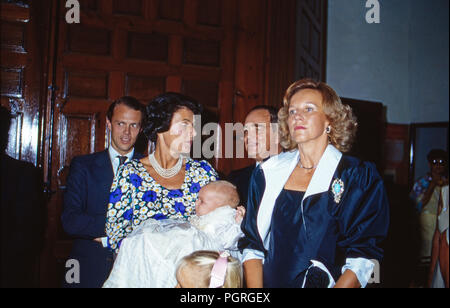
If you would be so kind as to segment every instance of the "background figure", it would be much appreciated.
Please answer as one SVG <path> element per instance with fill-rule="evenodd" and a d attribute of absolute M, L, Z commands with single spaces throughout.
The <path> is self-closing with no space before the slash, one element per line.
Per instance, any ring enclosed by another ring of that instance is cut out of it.
<path fill-rule="evenodd" d="M 432 256 L 429 277 L 428 286 L 434 288 L 449 288 L 449 185 L 442 187 L 439 203 L 437 225 L 432 244 Z"/>
<path fill-rule="evenodd" d="M 183 258 L 179 264 L 176 273 L 178 283 L 177 288 L 242 288 L 242 284 L 243 278 L 241 264 L 238 260 L 224 253 L 220 253 L 212 251 L 197 251 Z M 218 264 L 221 258 L 226 258 L 226 262 L 223 266 L 227 269 L 224 271 L 220 271 L 220 265 Z M 216 284 L 212 281 L 212 276 L 220 276 L 220 282 Z"/>
<path fill-rule="evenodd" d="M 65 232 L 74 238 L 72 250 L 69 258 L 77 260 L 80 265 L 80 284 L 69 284 L 64 280 L 63 287 L 100 288 L 108 276 L 113 264 L 113 254 L 107 249 L 105 229 L 107 207 L 110 189 L 116 172 L 121 165 L 132 159 L 138 159 L 143 156 L 134 152 L 134 145 L 142 128 L 145 116 L 143 104 L 131 97 L 124 97 L 112 103 L 107 114 L 107 125 L 111 135 L 111 143 L 108 149 L 102 152 L 76 157 L 72 160 L 64 200 L 64 207 L 62 215 L 62 222 Z"/>
<path fill-rule="evenodd" d="M 0 247 L 0 287 L 38 287 L 38 257 L 43 245 L 43 238 L 46 214 L 44 210 L 43 189 L 41 173 L 34 165 L 11 158 L 5 152 L 7 147 L 9 130 L 11 121 L 10 112 L 5 107 L 0 107 L 0 124 L 1 128 L 0 153 L 0 202 L 1 206 L 0 217 L 1 238 Z"/>
<path fill-rule="evenodd" d="M 430 171 L 416 181 L 410 194 L 410 198 L 415 202 L 417 212 L 419 216 L 420 240 L 419 265 L 418 263 L 416 282 L 420 286 L 425 286 L 431 256 L 432 242 L 436 227 L 439 197 L 443 186 L 448 185 L 448 155 L 446 151 L 438 149 L 432 149 L 427 156 Z"/>
<path fill-rule="evenodd" d="M 228 175 L 227 179 L 237 187 L 240 195 L 241 203 L 244 207 L 247 207 L 247 199 L 249 185 L 252 173 L 257 166 L 272 156 L 281 153 L 281 147 L 279 143 L 278 130 L 278 110 L 271 106 L 257 106 L 252 109 L 246 117 L 244 127 L 245 131 L 244 138 L 244 145 L 248 155 L 248 157 L 254 159 L 255 163 L 245 168 L 233 171 Z"/>

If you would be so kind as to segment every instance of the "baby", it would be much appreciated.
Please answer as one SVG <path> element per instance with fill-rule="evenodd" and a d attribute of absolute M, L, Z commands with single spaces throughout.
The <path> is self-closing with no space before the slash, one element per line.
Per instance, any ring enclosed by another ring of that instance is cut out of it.
<path fill-rule="evenodd" d="M 197 251 L 181 259 L 176 271 L 176 276 L 178 284 L 176 288 L 242 288 L 243 277 L 241 263 L 236 259 L 230 256 L 228 252 L 219 253 L 214 251 Z"/>
<path fill-rule="evenodd" d="M 150 219 L 138 227 L 123 241 L 112 271 L 103 287 L 112 288 L 126 287 L 135 288 L 172 288 L 177 285 L 176 274 L 176 266 L 182 258 L 196 251 L 202 250 L 219 251 L 228 250 L 235 257 L 239 259 L 240 255 L 237 246 L 237 242 L 243 235 L 240 225 L 245 214 L 245 208 L 239 206 L 239 197 L 235 186 L 228 182 L 222 181 L 217 181 L 204 186 L 199 193 L 196 205 L 196 214 L 187 221 L 179 219 L 158 220 Z"/>

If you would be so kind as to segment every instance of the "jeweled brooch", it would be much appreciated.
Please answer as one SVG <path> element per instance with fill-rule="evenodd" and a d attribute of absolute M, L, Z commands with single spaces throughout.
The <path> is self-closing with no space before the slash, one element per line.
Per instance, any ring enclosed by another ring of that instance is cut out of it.
<path fill-rule="evenodd" d="M 336 203 L 340 203 L 342 195 L 343 195 L 344 191 L 344 183 L 341 179 L 337 179 L 333 182 L 332 187 L 332 191 L 334 196 L 334 200 Z"/>

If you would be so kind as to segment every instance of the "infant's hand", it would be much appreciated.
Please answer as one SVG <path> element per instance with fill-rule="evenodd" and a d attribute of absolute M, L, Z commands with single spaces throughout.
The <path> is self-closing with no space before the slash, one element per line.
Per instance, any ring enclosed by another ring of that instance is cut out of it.
<path fill-rule="evenodd" d="M 239 224 L 241 223 L 245 215 L 246 211 L 246 209 L 242 206 L 238 206 L 236 210 L 235 221 Z"/>

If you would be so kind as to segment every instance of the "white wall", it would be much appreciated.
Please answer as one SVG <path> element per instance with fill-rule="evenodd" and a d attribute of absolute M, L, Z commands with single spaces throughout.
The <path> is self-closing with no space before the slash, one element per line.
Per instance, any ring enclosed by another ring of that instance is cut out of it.
<path fill-rule="evenodd" d="M 364 0 L 329 0 L 327 64 L 327 82 L 343 97 L 382 102 L 387 108 L 387 119 L 389 123 L 405 124 L 427 122 L 445 122 L 449 121 L 449 1 L 445 0 L 379 0 L 381 7 L 381 24 L 368 24 L 365 18 L 367 10 Z"/>

